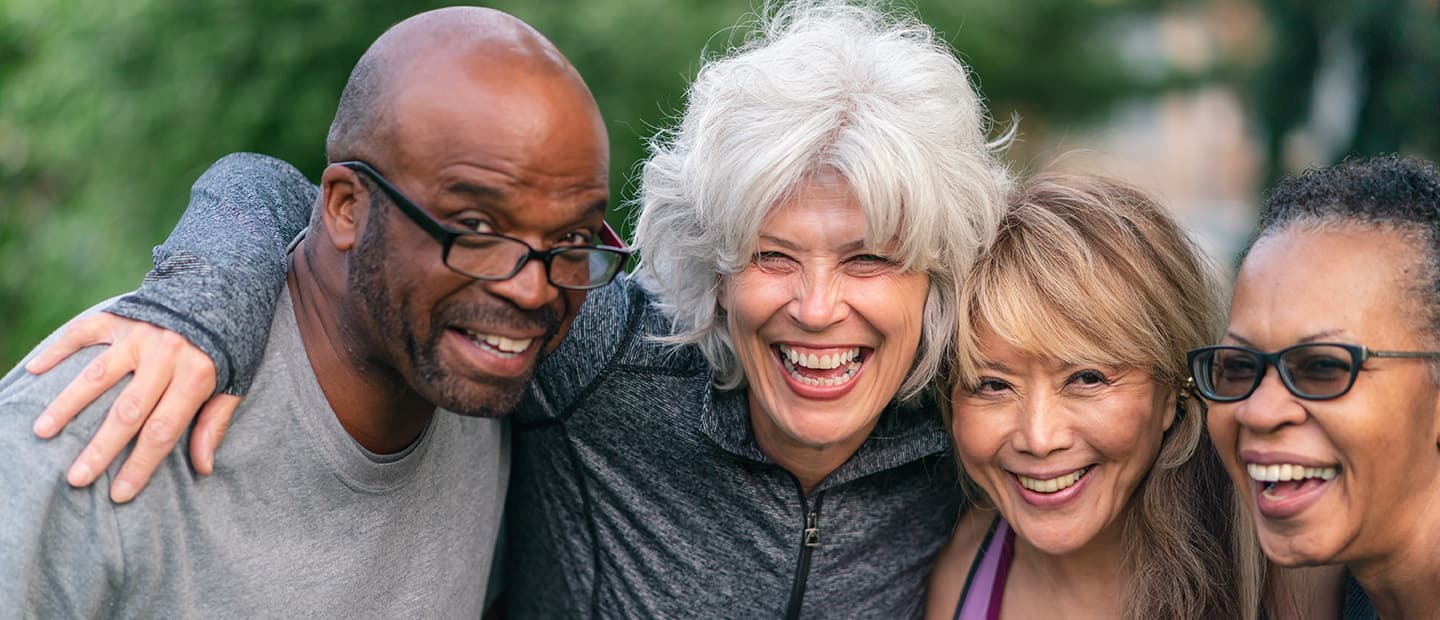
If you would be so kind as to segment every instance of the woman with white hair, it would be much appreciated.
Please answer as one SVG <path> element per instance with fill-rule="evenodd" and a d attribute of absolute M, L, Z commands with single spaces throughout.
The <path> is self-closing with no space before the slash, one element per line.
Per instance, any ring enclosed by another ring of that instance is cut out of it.
<path fill-rule="evenodd" d="M 765 18 L 748 41 L 700 68 L 679 125 L 655 138 L 642 171 L 636 244 L 643 258 L 635 274 L 591 292 L 567 339 L 541 363 L 528 398 L 514 414 L 513 480 L 507 506 L 509 536 L 505 574 L 511 613 L 523 616 L 902 617 L 920 613 L 927 573 L 962 508 L 946 435 L 929 388 L 953 346 L 957 281 L 997 223 L 1010 177 L 985 144 L 985 115 L 963 66 L 924 24 L 862 5 L 802 2 L 787 5 Z M 223 209 L 227 193 L 303 196 L 310 185 L 288 165 L 252 158 L 225 159 L 220 177 L 244 181 L 202 189 L 164 253 L 205 263 L 193 272 L 237 274 L 234 281 L 281 281 L 271 239 L 289 239 L 307 222 L 309 202 L 284 199 L 262 218 Z M 223 297 L 239 308 L 271 307 L 273 290 L 211 284 L 179 268 L 159 295 L 148 283 L 137 295 L 159 311 L 139 317 L 186 334 L 193 305 Z M 252 332 L 205 351 L 213 359 L 250 359 L 264 335 Z M 142 338 L 111 348 L 114 357 L 147 345 Z M 239 362 L 229 384 L 243 386 L 249 369 Z"/>

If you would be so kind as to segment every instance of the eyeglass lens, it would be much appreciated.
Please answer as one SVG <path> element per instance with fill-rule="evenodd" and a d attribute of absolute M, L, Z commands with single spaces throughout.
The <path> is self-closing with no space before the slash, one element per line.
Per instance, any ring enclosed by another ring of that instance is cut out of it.
<path fill-rule="evenodd" d="M 513 275 L 530 254 L 530 248 L 521 242 L 496 236 L 480 235 L 461 235 L 455 239 L 448 257 L 449 266 L 465 273 L 484 278 L 504 278 Z M 571 248 L 559 248 L 553 251 L 549 267 L 549 277 L 555 284 L 565 286 L 588 286 L 608 282 L 618 268 L 623 255 L 603 249 L 579 246 Z"/>
<path fill-rule="evenodd" d="M 1299 397 L 1316 399 L 1333 398 L 1347 391 L 1353 376 L 1355 360 L 1351 352 L 1345 348 L 1333 345 L 1318 344 L 1293 347 L 1282 352 L 1277 360 L 1277 368 L 1285 385 Z M 1209 361 L 1201 360 L 1202 367 L 1208 366 L 1209 389 L 1222 398 L 1241 398 L 1249 394 L 1261 380 L 1266 360 L 1252 351 L 1238 348 L 1221 348 L 1208 352 Z"/>

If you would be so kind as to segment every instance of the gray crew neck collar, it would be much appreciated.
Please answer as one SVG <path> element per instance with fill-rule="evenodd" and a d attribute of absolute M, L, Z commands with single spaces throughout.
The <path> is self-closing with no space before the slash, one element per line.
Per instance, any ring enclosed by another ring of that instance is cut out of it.
<path fill-rule="evenodd" d="M 304 348 L 288 284 L 279 297 L 270 346 L 284 346 L 286 370 L 299 404 L 292 413 L 318 455 L 332 467 L 340 480 L 355 490 L 368 493 L 385 493 L 401 487 L 410 479 L 425 460 L 441 412 L 437 409 L 417 439 L 400 452 L 382 455 L 367 450 L 351 437 L 341 424 L 324 395 Z"/>

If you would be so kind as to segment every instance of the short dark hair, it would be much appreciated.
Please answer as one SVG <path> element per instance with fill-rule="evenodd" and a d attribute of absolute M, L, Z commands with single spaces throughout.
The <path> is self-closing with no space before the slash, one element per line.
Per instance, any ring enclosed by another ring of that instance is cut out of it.
<path fill-rule="evenodd" d="M 388 87 L 385 63 L 389 60 L 378 52 L 367 52 L 355 66 L 342 92 L 334 119 L 328 133 L 326 146 L 327 158 L 331 163 L 353 159 L 368 159 L 374 157 L 369 148 L 374 137 L 388 120 L 385 103 Z"/>
<path fill-rule="evenodd" d="M 1414 291 L 1431 337 L 1440 341 L 1440 172 L 1433 163 L 1418 158 L 1396 155 L 1386 155 L 1368 159 L 1352 159 L 1328 168 L 1308 170 L 1303 174 L 1285 179 L 1269 193 L 1263 210 L 1255 243 L 1296 226 L 1316 226 L 1353 225 L 1397 232 L 1408 238 L 1423 255 L 1416 258 L 1422 269 L 1416 280 Z"/>
<path fill-rule="evenodd" d="M 1349 221 L 1362 224 L 1389 225 L 1440 231 L 1440 173 L 1432 163 L 1420 159 L 1395 155 L 1387 155 L 1370 159 L 1348 160 L 1333 167 L 1309 170 L 1300 175 L 1285 179 L 1269 193 L 1261 216 L 1260 237 L 1302 220 Z"/>

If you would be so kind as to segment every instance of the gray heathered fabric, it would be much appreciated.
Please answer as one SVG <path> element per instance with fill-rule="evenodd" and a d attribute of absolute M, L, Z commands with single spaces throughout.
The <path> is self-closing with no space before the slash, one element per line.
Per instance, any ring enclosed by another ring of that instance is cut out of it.
<path fill-rule="evenodd" d="M 715 391 L 710 368 L 694 348 L 670 353 L 647 337 L 667 333 L 668 325 L 641 287 L 624 277 L 609 287 L 591 292 L 568 339 L 542 365 L 529 398 L 515 415 L 513 481 L 507 513 L 511 528 L 506 564 L 511 612 L 514 617 L 778 618 L 786 616 L 801 569 L 807 511 L 817 510 L 818 544 L 811 548 L 800 616 L 818 618 L 900 618 L 920 615 L 930 564 L 957 519 L 960 497 L 946 435 L 933 410 L 889 410 L 861 449 L 805 499 L 795 478 L 762 455 L 753 439 L 744 393 Z"/>
<path fill-rule="evenodd" d="M 194 476 L 180 444 L 133 503 L 116 506 L 107 499 L 115 465 L 92 487 L 74 490 L 63 481 L 66 467 L 92 436 L 119 387 L 89 407 L 54 441 L 36 440 L 29 427 L 44 405 L 102 349 L 88 349 L 44 376 L 31 376 L 18 367 L 0 381 L 0 451 L 8 458 L 0 482 L 0 615 L 51 618 L 372 618 L 476 618 L 481 614 L 508 474 L 507 424 L 437 412 L 421 438 L 400 454 L 379 456 L 366 452 L 348 436 L 328 406 L 306 358 L 287 295 L 282 295 L 251 392 L 239 409 L 209 478 Z"/>
<path fill-rule="evenodd" d="M 281 161 L 253 153 L 235 153 L 220 160 L 192 185 L 191 205 L 166 243 L 153 249 L 154 266 L 140 289 L 106 308 L 107 312 L 168 327 L 183 335 L 212 358 L 217 368 L 217 388 L 236 394 L 245 394 L 261 356 L 274 302 L 286 270 L 285 252 L 289 242 L 307 225 L 310 211 L 319 193 L 298 170 Z M 248 268 L 216 270 L 217 265 L 246 264 Z M 225 229 L 213 229 L 204 223 L 224 221 Z M 182 306 L 170 301 L 184 298 Z"/>
<path fill-rule="evenodd" d="M 804 617 L 905 617 L 919 615 L 930 562 L 948 536 L 961 505 L 946 434 L 932 408 L 888 411 L 859 452 L 804 499 L 794 478 L 764 457 L 753 442 L 743 394 L 715 392 L 709 368 L 692 348 L 669 354 L 647 338 L 668 328 L 638 285 L 623 277 L 610 286 L 591 292 L 568 338 L 542 365 L 534 388 L 516 415 L 513 480 L 507 515 L 506 583 L 513 617 L 689 617 L 772 618 L 786 615 L 798 581 Z M 225 245 L 208 269 L 223 270 L 225 283 L 209 274 L 176 274 L 173 289 L 145 297 L 168 310 L 145 320 L 188 334 L 195 327 L 172 319 L 212 300 L 235 300 L 236 307 L 265 306 L 270 285 L 284 277 L 267 255 L 276 250 L 245 235 L 268 242 L 285 234 L 237 225 L 233 207 L 253 196 L 277 196 L 288 203 L 254 206 L 274 216 L 283 232 L 303 226 L 309 212 L 304 178 L 281 162 L 248 155 L 221 159 L 196 185 L 196 199 L 163 250 L 175 255 L 192 251 L 191 246 Z M 806 513 L 818 504 L 818 544 L 809 551 L 809 571 L 801 571 Z M 255 346 L 254 335 L 225 331 L 220 343 L 239 361 L 241 350 Z M 196 289 L 204 287 L 209 297 L 196 301 Z"/>
<path fill-rule="evenodd" d="M 1378 615 L 1372 606 L 1365 592 L 1352 575 L 1346 574 L 1342 613 L 1342 620 L 1377 620 Z"/>

